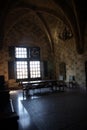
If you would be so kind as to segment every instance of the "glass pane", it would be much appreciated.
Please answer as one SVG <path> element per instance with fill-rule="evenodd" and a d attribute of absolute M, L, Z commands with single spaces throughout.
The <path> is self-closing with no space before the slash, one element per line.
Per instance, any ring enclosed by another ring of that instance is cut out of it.
<path fill-rule="evenodd" d="M 40 78 L 41 77 L 40 68 L 40 61 L 30 61 L 30 78 Z"/>
<path fill-rule="evenodd" d="M 15 57 L 18 58 L 27 58 L 27 48 L 17 47 L 15 49 Z"/>
<path fill-rule="evenodd" d="M 16 71 L 17 79 L 23 79 L 28 78 L 28 72 L 27 61 L 16 61 Z"/>

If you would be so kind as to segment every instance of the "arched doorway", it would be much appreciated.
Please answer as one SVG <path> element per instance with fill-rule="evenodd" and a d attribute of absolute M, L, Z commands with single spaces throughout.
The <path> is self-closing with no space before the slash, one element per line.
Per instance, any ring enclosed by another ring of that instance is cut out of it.
<path fill-rule="evenodd" d="M 59 70 L 60 76 L 63 76 L 63 80 L 66 80 L 66 63 L 65 62 L 61 62 L 59 65 Z"/>

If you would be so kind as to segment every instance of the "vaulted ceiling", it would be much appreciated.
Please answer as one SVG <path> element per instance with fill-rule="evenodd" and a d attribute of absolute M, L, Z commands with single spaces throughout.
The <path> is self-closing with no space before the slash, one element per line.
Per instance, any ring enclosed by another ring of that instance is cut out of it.
<path fill-rule="evenodd" d="M 84 43 L 85 45 L 84 36 L 87 21 L 87 17 L 86 12 L 87 12 L 86 1 L 84 0 L 5 0 L 1 0 L 0 3 L 0 48 L 4 47 L 3 46 L 3 43 L 8 36 L 9 38 L 9 34 L 12 39 L 18 37 L 20 41 L 21 40 L 25 40 L 26 39 L 33 43 L 34 42 L 42 42 L 40 43 L 46 42 L 49 46 L 52 50 L 55 43 L 55 32 L 59 33 L 63 26 L 63 25 L 67 25 L 71 30 L 75 39 L 78 53 L 83 53 L 84 49 Z"/>

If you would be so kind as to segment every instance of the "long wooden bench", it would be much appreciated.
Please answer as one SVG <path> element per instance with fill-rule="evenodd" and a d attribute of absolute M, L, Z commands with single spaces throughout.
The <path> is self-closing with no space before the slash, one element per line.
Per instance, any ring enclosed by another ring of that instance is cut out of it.
<path fill-rule="evenodd" d="M 51 92 L 54 92 L 55 90 L 64 91 L 64 88 L 66 85 L 64 81 L 52 80 L 41 80 L 37 81 L 31 81 L 27 82 L 26 80 L 26 82 L 22 82 L 21 86 L 22 84 L 23 94 L 23 98 L 25 94 L 26 96 L 27 97 L 30 90 L 34 90 L 33 91 L 36 89 L 40 89 L 40 90 L 44 88 L 50 88 Z"/>

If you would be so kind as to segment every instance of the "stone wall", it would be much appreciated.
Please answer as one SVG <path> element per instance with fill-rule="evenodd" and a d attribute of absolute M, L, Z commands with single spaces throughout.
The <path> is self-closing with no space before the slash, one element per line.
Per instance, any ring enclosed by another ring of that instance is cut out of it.
<path fill-rule="evenodd" d="M 74 38 L 67 40 L 63 42 L 63 41 L 59 39 L 59 40 L 55 42 L 55 47 L 54 45 L 55 51 L 55 58 L 56 72 L 56 76 L 58 79 L 59 75 L 59 65 L 61 62 L 65 62 L 66 64 L 66 82 L 70 81 L 69 80 L 69 76 L 75 76 L 75 78 L 79 86 L 83 88 L 86 88 L 86 84 L 85 69 L 85 62 L 87 59 L 87 54 L 86 50 L 84 54 L 78 54 L 77 52 L 75 43 Z"/>
<path fill-rule="evenodd" d="M 63 41 L 59 39 L 54 38 L 54 52 L 51 52 L 51 50 L 48 44 L 47 43 L 42 41 L 42 43 L 40 42 L 29 42 L 29 39 L 27 38 L 25 38 L 25 40 L 21 38 L 21 41 L 19 41 L 17 37 L 11 38 L 10 34 L 8 35 L 7 36 L 4 42 L 4 44 L 2 50 L 0 50 L 0 75 L 4 75 L 7 82 L 9 82 L 10 86 L 14 86 L 17 85 L 15 79 L 9 80 L 8 77 L 8 62 L 10 59 L 8 52 L 8 47 L 12 45 L 15 46 L 19 45 L 30 46 L 39 46 L 41 49 L 41 61 L 47 61 L 48 63 L 48 67 L 49 77 L 46 78 L 56 78 L 58 79 L 60 74 L 59 71 L 59 65 L 62 61 L 63 62 L 66 64 L 66 82 L 70 81 L 69 80 L 69 76 L 75 76 L 75 78 L 77 82 L 80 87 L 85 88 L 86 86 L 85 68 L 85 61 L 87 61 L 87 37 L 87 33 L 85 33 L 85 38 L 84 53 L 82 54 L 78 54 L 76 48 L 76 44 L 74 38 L 64 41 Z"/>

